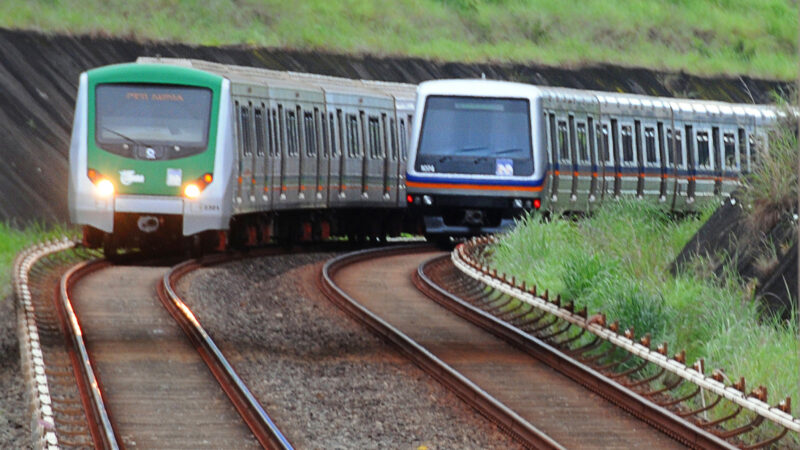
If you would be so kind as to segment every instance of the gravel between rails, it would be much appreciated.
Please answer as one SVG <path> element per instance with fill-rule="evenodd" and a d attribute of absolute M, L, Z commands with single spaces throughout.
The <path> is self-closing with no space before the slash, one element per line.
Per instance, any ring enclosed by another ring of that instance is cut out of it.
<path fill-rule="evenodd" d="M 179 292 L 278 425 L 297 448 L 520 448 L 518 444 L 382 341 L 331 304 L 317 289 L 315 281 L 322 263 L 334 254 L 299 254 L 240 261 L 194 272 L 180 282 Z"/>
<path fill-rule="evenodd" d="M 30 425 L 28 421 L 28 412 L 25 394 L 25 385 L 21 373 L 19 347 L 17 335 L 17 323 L 13 296 L 0 299 L 0 448 L 27 448 L 31 446 Z"/>

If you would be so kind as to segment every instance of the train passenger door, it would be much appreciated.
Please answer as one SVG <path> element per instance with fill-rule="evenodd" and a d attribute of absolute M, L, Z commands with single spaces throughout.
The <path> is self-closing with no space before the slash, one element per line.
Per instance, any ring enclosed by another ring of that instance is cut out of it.
<path fill-rule="evenodd" d="M 329 175 L 328 180 L 328 203 L 329 207 L 338 203 L 341 195 L 341 180 L 342 174 L 341 170 L 343 157 L 342 155 L 343 141 L 342 126 L 337 117 L 341 116 L 341 110 L 337 111 L 330 107 L 328 108 L 328 128 L 330 136 L 330 158 L 328 166 L 328 171 Z"/>
<path fill-rule="evenodd" d="M 715 188 L 717 175 L 714 146 L 712 129 L 705 125 L 700 125 L 693 129 L 694 133 L 693 157 L 694 167 L 694 197 L 697 202 L 704 203 L 715 195 Z"/>
<path fill-rule="evenodd" d="M 318 115 L 318 108 L 310 105 L 304 105 L 298 108 L 298 117 L 302 114 L 300 141 L 301 146 L 300 151 L 300 161 L 298 181 L 299 190 L 298 195 L 299 203 L 306 207 L 318 204 L 316 193 L 318 187 L 319 139 L 317 124 L 314 111 L 316 110 Z"/>
<path fill-rule="evenodd" d="M 328 198 L 330 161 L 331 156 L 330 149 L 330 135 L 328 127 L 327 117 L 325 109 L 315 108 L 315 121 L 319 136 L 319 154 L 317 166 L 317 181 L 315 197 L 315 205 L 319 207 L 326 207 Z"/>
<path fill-rule="evenodd" d="M 680 211 L 685 209 L 689 198 L 689 181 L 690 175 L 687 162 L 687 151 L 684 141 L 680 123 L 672 122 L 671 126 L 667 128 L 665 135 L 666 161 L 666 170 L 672 181 L 667 187 L 667 201 L 671 204 L 671 210 Z"/>
<path fill-rule="evenodd" d="M 275 208 L 276 202 L 276 197 L 280 196 L 281 180 L 281 151 L 282 145 L 279 125 L 278 108 L 276 103 L 271 101 L 266 114 L 267 150 L 266 178 L 264 183 L 263 190 L 269 209 Z"/>
<path fill-rule="evenodd" d="M 642 159 L 642 188 L 640 193 L 643 197 L 655 201 L 659 201 L 662 197 L 662 171 L 660 141 L 658 135 L 659 126 L 651 122 L 644 122 L 639 125 L 641 131 L 642 147 L 641 155 Z"/>
<path fill-rule="evenodd" d="M 619 187 L 616 194 L 627 196 L 636 196 L 639 192 L 639 188 L 640 170 L 637 155 L 638 151 L 634 135 L 635 127 L 632 121 L 623 120 L 618 123 L 619 149 L 620 160 L 618 181 Z"/>
<path fill-rule="evenodd" d="M 614 152 L 612 152 L 610 131 L 611 123 L 601 119 L 595 126 L 595 134 L 597 142 L 596 146 L 598 155 L 598 184 L 599 186 L 598 201 L 602 202 L 614 195 L 615 182 L 616 178 Z"/>
<path fill-rule="evenodd" d="M 365 149 L 363 161 L 362 191 L 361 195 L 365 203 L 375 205 L 379 205 L 384 202 L 383 192 L 384 194 L 385 166 L 384 162 L 386 155 L 384 144 L 385 140 L 381 117 L 375 112 L 367 113 L 361 110 L 360 114 L 362 127 L 364 134 Z"/>
<path fill-rule="evenodd" d="M 726 128 L 721 129 L 722 137 L 722 145 L 720 158 L 721 164 L 721 174 L 719 194 L 728 197 L 737 187 L 741 171 L 741 161 L 740 152 L 741 152 L 739 135 L 744 135 L 744 128 Z"/>
<path fill-rule="evenodd" d="M 363 188 L 363 143 L 361 129 L 361 122 L 359 110 L 349 108 L 344 111 L 343 117 L 344 145 L 340 179 L 340 198 L 348 204 L 354 206 L 360 199 L 360 195 Z"/>
<path fill-rule="evenodd" d="M 406 205 L 406 191 L 405 176 L 408 158 L 408 147 L 410 140 L 410 126 L 413 122 L 413 116 L 411 113 L 414 109 L 409 109 L 408 111 L 398 110 L 398 127 L 397 131 L 399 154 L 397 196 L 398 206 L 403 207 Z"/>
<path fill-rule="evenodd" d="M 300 189 L 299 181 L 300 177 L 300 120 L 298 116 L 302 113 L 299 106 L 291 103 L 278 105 L 282 141 L 281 158 L 281 177 L 279 203 L 281 209 L 298 206 Z"/>
<path fill-rule="evenodd" d="M 254 107 L 253 114 L 255 133 L 255 157 L 252 186 L 256 204 L 256 209 L 260 211 L 268 209 L 268 198 L 264 192 L 262 187 L 266 185 L 267 169 L 267 126 L 266 119 L 268 111 L 266 109 L 265 103 L 261 102 Z"/>

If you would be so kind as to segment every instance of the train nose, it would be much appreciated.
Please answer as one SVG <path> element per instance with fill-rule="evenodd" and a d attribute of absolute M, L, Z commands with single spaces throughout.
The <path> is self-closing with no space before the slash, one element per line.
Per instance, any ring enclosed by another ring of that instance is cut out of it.
<path fill-rule="evenodd" d="M 158 230 L 160 222 L 156 216 L 147 216 L 140 216 L 137 221 L 137 225 L 140 230 L 145 233 L 152 233 Z"/>

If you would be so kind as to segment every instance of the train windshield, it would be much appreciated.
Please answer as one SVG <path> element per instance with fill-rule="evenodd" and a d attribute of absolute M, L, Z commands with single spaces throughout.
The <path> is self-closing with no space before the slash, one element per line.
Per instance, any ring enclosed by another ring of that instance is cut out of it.
<path fill-rule="evenodd" d="M 187 157 L 203 152 L 208 145 L 212 92 L 206 88 L 145 84 L 102 84 L 96 88 L 96 128 L 95 135 L 98 146 L 110 152 L 131 158 L 160 160 Z"/>
<path fill-rule="evenodd" d="M 514 176 L 525 176 L 533 173 L 530 109 L 529 100 L 522 99 L 438 96 L 430 96 L 426 100 L 417 156 L 415 164 L 417 171 L 425 172 Z"/>

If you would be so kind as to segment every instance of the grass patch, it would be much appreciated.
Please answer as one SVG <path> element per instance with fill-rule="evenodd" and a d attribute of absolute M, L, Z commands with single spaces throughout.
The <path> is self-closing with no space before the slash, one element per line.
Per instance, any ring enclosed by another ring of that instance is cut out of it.
<path fill-rule="evenodd" d="M 748 75 L 789 80 L 796 75 L 796 4 L 782 0 L 669 0 L 586 0 L 576 9 L 574 3 L 543 0 L 360 0 L 283 2 L 276 0 L 181 0 L 177 1 L 147 0 L 133 2 L 120 0 L 13 0 L 0 2 L 0 27 L 34 29 L 50 32 L 84 33 L 209 45 L 240 44 L 390 55 L 405 55 L 446 60 L 531 62 L 567 66 L 596 63 L 606 63 L 709 75 L 713 74 Z"/>
<path fill-rule="evenodd" d="M 22 229 L 11 226 L 6 223 L 0 224 L 0 298 L 5 298 L 12 293 L 11 278 L 12 265 L 17 254 L 26 247 L 35 243 L 42 242 L 48 239 L 58 238 L 74 234 L 74 232 L 62 226 L 47 227 L 40 224 L 34 224 Z"/>
<path fill-rule="evenodd" d="M 637 336 L 650 331 L 654 343 L 668 342 L 672 353 L 685 349 L 690 363 L 701 357 L 705 359 L 707 368 L 722 368 L 733 381 L 744 375 L 750 387 L 765 385 L 770 393 L 769 401 L 773 404 L 786 396 L 792 396 L 797 403 L 797 331 L 794 323 L 760 317 L 758 305 L 733 273 L 725 277 L 727 281 L 699 278 L 691 270 L 676 276 L 669 275 L 668 266 L 689 239 L 705 220 L 704 216 L 675 221 L 653 204 L 639 201 L 620 201 L 605 206 L 593 216 L 579 222 L 558 218 L 546 223 L 534 217 L 524 220 L 495 246 L 494 263 L 497 269 L 575 301 L 577 307 L 587 306 L 590 313 L 604 311 L 610 320 L 619 320 L 622 328 L 634 326 Z"/>

